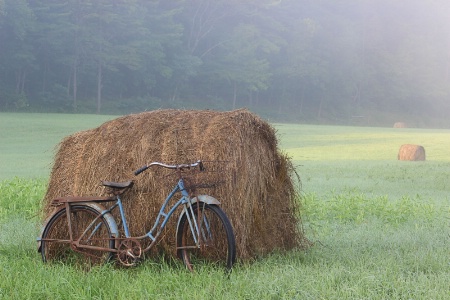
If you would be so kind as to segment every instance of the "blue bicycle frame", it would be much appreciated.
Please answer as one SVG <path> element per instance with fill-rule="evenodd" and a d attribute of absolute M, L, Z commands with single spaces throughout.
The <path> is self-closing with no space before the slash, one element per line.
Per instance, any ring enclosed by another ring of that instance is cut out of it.
<path fill-rule="evenodd" d="M 142 250 L 145 252 L 150 249 L 155 243 L 166 225 L 168 221 L 175 211 L 180 205 L 185 205 L 179 219 L 185 214 L 187 215 L 187 219 L 195 242 L 198 247 L 198 242 L 199 228 L 198 223 L 193 211 L 191 204 L 199 202 L 202 203 L 219 205 L 220 203 L 218 200 L 210 196 L 204 195 L 200 195 L 191 199 L 185 187 L 183 179 L 179 179 L 177 184 L 166 198 L 161 207 L 157 217 L 151 230 L 142 236 L 135 237 L 131 237 L 126 218 L 122 201 L 119 195 L 115 197 L 117 202 L 110 207 L 102 211 L 100 215 L 96 219 L 103 217 L 111 213 L 118 206 L 120 214 L 123 230 L 126 238 L 132 238 L 139 239 L 150 238 L 152 241 L 148 247 Z M 169 208 L 168 212 L 165 212 L 174 196 L 177 192 L 181 192 L 182 197 Z M 209 232 L 207 221 L 203 222 Z M 93 226 L 96 220 L 94 220 L 89 227 Z"/>

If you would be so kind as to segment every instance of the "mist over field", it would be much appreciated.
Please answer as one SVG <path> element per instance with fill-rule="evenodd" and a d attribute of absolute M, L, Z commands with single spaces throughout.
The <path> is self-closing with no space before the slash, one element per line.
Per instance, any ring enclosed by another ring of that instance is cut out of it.
<path fill-rule="evenodd" d="M 382 126 L 392 126 L 394 122 L 405 122 L 412 127 L 450 127 L 450 2 L 443 0 L 363 0 L 359 1 L 349 0 L 265 0 L 261 1 L 215 0 L 166 1 L 120 0 L 49 1 L 45 0 L 0 0 L 0 111 L 124 114 L 161 108 L 184 108 L 230 110 L 244 106 L 270 120 L 285 122 Z"/>

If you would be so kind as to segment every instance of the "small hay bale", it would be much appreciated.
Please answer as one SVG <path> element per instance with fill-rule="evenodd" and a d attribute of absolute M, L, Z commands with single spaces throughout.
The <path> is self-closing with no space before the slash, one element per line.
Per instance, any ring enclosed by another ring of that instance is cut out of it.
<path fill-rule="evenodd" d="M 238 258 L 245 260 L 269 253 L 276 249 L 283 250 L 305 247 L 309 244 L 303 234 L 299 214 L 298 188 L 293 179 L 296 173 L 290 160 L 278 150 L 275 130 L 268 123 L 246 110 L 222 112 L 187 110 L 157 110 L 121 117 L 105 123 L 97 128 L 76 133 L 65 138 L 59 145 L 44 201 L 46 214 L 52 213 L 51 200 L 60 196 L 73 196 L 107 195 L 105 189 L 99 184 L 101 180 L 118 181 L 135 180 L 135 186 L 122 196 L 131 234 L 137 236 L 146 233 L 152 226 L 162 203 L 177 180 L 173 177 L 167 177 L 169 170 L 161 168 L 153 168 L 136 177 L 132 172 L 147 163 L 158 161 L 166 163 L 189 163 L 200 159 L 206 162 L 218 161 L 227 162 L 227 168 L 223 175 L 224 181 L 217 188 L 198 191 L 200 193 L 209 194 L 219 199 L 233 226 L 236 238 Z M 175 255 L 175 235 L 177 216 L 168 222 L 157 252 L 171 256 Z"/>
<path fill-rule="evenodd" d="M 410 144 L 405 144 L 400 147 L 398 155 L 398 160 L 415 161 L 424 161 L 425 159 L 425 150 L 423 146 Z"/>
<path fill-rule="evenodd" d="M 398 122 L 394 123 L 393 129 L 394 128 L 407 128 L 407 127 L 406 123 L 402 122 Z"/>

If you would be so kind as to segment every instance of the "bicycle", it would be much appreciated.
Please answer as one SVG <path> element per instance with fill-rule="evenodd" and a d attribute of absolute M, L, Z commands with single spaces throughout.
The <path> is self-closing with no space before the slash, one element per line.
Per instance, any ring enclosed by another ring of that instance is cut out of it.
<path fill-rule="evenodd" d="M 158 241 L 161 233 L 177 208 L 182 207 L 178 220 L 176 232 L 176 253 L 190 271 L 194 270 L 196 266 L 206 262 L 231 270 L 236 258 L 236 252 L 235 239 L 232 226 L 224 211 L 219 207 L 220 201 L 208 195 L 201 195 L 191 196 L 187 190 L 181 171 L 197 168 L 201 172 L 205 170 L 201 160 L 191 164 L 170 165 L 158 162 L 153 162 L 142 167 L 134 172 L 136 176 L 153 166 L 157 166 L 176 170 L 178 181 L 163 203 L 151 230 L 142 236 L 132 237 L 129 231 L 124 209 L 120 196 L 134 185 L 134 181 L 118 182 L 103 181 L 102 185 L 110 189 L 112 195 L 105 197 L 63 197 L 54 199 L 51 204 L 57 208 L 45 222 L 40 236 L 38 240 L 38 250 L 41 254 L 44 262 L 57 261 L 80 263 L 99 264 L 115 260 L 125 266 L 135 266 L 142 258 L 144 253 L 151 249 Z M 117 207 L 119 211 L 122 237 L 116 221 L 112 213 Z M 141 241 L 148 238 L 150 243 L 146 248 L 141 247 Z M 173 203 L 175 194 L 181 194 L 179 200 Z M 109 206 L 105 204 L 113 202 Z"/>

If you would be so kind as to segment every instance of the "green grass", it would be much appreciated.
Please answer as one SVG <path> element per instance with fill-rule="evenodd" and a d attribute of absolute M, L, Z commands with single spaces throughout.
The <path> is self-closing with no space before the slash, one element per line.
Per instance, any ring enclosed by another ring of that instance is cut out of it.
<path fill-rule="evenodd" d="M 65 135 L 78 130 L 100 125 L 103 121 L 94 116 L 50 115 L 52 122 L 45 115 L 7 114 L 7 122 L 0 113 L 0 125 L 9 125 L 8 134 L 1 132 L 1 139 L 10 141 L 7 147 L 1 145 L 0 208 L 0 299 L 282 299 L 448 299 L 450 276 L 450 179 L 450 131 L 432 130 L 314 126 L 277 124 L 281 140 L 280 145 L 293 159 L 302 180 L 303 205 L 301 214 L 307 237 L 316 244 L 308 250 L 273 254 L 245 264 L 239 264 L 228 278 L 219 271 L 207 267 L 193 274 L 186 271 L 180 263 L 148 260 L 136 268 L 126 270 L 106 265 L 87 272 L 67 265 L 44 265 L 36 251 L 36 238 L 40 228 L 40 204 L 45 191 L 52 157 L 50 149 Z M 400 162 L 396 160 L 398 148 L 404 143 L 423 144 L 427 152 L 427 162 Z M 34 138 L 45 134 L 47 139 Z M 2 154 L 8 154 L 9 159 L 4 159 Z M 20 163 L 21 173 L 16 170 Z"/>
<path fill-rule="evenodd" d="M 15 177 L 15 179 L 0 181 L 0 189 L 1 193 L 0 200 L 0 221 L 8 218 L 11 216 L 19 216 L 28 219 L 38 216 L 41 208 L 41 201 L 45 192 L 47 180 L 43 178 L 39 179 L 23 179 Z"/>

